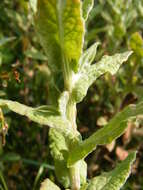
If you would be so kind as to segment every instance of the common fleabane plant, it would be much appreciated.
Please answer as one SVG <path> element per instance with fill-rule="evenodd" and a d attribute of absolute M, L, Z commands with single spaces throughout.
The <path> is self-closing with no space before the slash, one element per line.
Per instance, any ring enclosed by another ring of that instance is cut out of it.
<path fill-rule="evenodd" d="M 83 140 L 77 129 L 76 120 L 76 104 L 82 101 L 91 85 L 95 82 L 97 78 L 107 72 L 114 74 L 117 72 L 122 63 L 126 61 L 132 52 L 119 53 L 112 56 L 105 56 L 98 62 L 93 64 L 95 57 L 98 43 L 93 44 L 89 49 L 83 51 L 84 36 L 85 30 L 85 23 L 93 5 L 93 0 L 85 0 L 82 2 L 79 0 L 43 0 L 33 1 L 31 0 L 33 11 L 33 16 L 36 30 L 42 45 L 46 53 L 48 60 L 48 66 L 50 67 L 52 75 L 52 79 L 50 83 L 53 95 L 49 97 L 50 101 L 53 105 L 46 105 L 35 108 L 29 107 L 14 101 L 0 99 L 0 107 L 6 107 L 19 114 L 26 116 L 33 121 L 43 125 L 47 125 L 51 128 L 49 133 L 51 153 L 53 157 L 55 165 L 55 173 L 59 182 L 66 190 L 66 188 L 74 190 L 119 190 L 123 185 L 127 179 L 131 169 L 131 165 L 135 159 L 136 152 L 130 153 L 128 157 L 112 171 L 108 173 L 104 173 L 99 176 L 87 181 L 87 166 L 84 159 L 88 154 L 95 150 L 97 145 L 104 145 L 110 143 L 121 135 L 124 131 L 126 129 L 128 120 L 134 118 L 138 115 L 143 113 L 143 101 L 136 105 L 130 105 L 120 112 L 105 126 L 99 130 L 87 139 Z M 48 179 L 46 179 L 42 184 L 40 190 L 61 190 L 58 186 Z M 5 122 L 2 114 L 1 113 L 2 122 L 1 133 L 5 132 Z M 62 93 L 57 93 L 57 89 L 61 92 Z"/>

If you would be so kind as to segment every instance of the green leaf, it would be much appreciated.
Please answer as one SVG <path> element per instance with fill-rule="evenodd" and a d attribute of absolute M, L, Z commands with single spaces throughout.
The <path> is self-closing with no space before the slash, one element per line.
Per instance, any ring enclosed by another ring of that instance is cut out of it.
<path fill-rule="evenodd" d="M 50 67 L 55 69 L 56 68 L 61 69 L 61 68 L 65 69 L 70 66 L 72 69 L 77 68 L 77 64 L 79 60 L 82 51 L 83 41 L 83 21 L 81 17 L 81 4 L 80 0 L 38 0 L 37 13 L 36 11 L 35 18 L 35 24 L 41 43 L 44 48 L 48 58 L 48 62 Z"/>
<path fill-rule="evenodd" d="M 69 171 L 67 167 L 66 160 L 67 160 L 67 156 L 69 149 L 68 151 L 68 146 L 66 140 L 66 138 L 58 131 L 54 129 L 50 129 L 49 133 L 50 145 L 51 154 L 54 160 L 55 169 L 55 173 L 58 180 L 65 188 L 68 188 L 70 185 L 70 180 Z M 59 174 L 60 172 L 60 176 Z"/>
<path fill-rule="evenodd" d="M 87 20 L 89 14 L 92 9 L 94 4 L 94 0 L 84 0 L 83 3 L 82 7 L 83 13 L 84 14 L 82 14 L 84 19 Z"/>
<path fill-rule="evenodd" d="M 60 188 L 51 181 L 52 180 L 47 179 L 45 181 L 44 179 L 44 183 L 43 181 L 40 188 L 40 190 L 60 190 Z"/>
<path fill-rule="evenodd" d="M 133 152 L 128 155 L 128 156 L 122 163 L 118 164 L 118 165 L 113 171 L 106 173 L 105 173 L 100 176 L 93 178 L 90 182 L 86 190 L 116 190 L 120 190 L 120 189 L 124 184 L 129 176 L 131 171 L 131 166 L 135 160 L 136 156 L 136 152 Z"/>
<path fill-rule="evenodd" d="M 19 114 L 27 117 L 31 120 L 42 125 L 48 125 L 49 127 L 53 127 L 62 131 L 70 130 L 67 128 L 70 126 L 69 121 L 62 117 L 58 110 L 54 108 L 51 106 L 41 106 L 37 108 L 33 108 L 19 103 L 17 102 L 8 100 L 4 100 L 0 99 L 0 105 L 1 107 L 5 106 L 12 111 L 13 111 Z"/>
<path fill-rule="evenodd" d="M 83 71 L 80 72 L 82 73 L 78 73 L 76 78 L 78 78 L 78 79 L 75 83 L 75 85 L 72 92 L 72 97 L 76 102 L 80 102 L 86 96 L 88 89 L 93 83 L 96 79 L 107 72 L 111 73 L 113 75 L 117 72 L 123 62 L 127 61 L 128 57 L 130 56 L 132 52 L 130 51 L 128 51 L 124 53 L 119 53 L 112 56 L 108 56 L 106 55 L 102 57 L 101 61 L 100 61 L 95 64 L 94 64 L 87 68 Z"/>
<path fill-rule="evenodd" d="M 49 133 L 50 145 L 51 154 L 54 160 L 55 170 L 56 176 L 59 182 L 66 188 L 70 187 L 70 177 L 69 168 L 67 168 L 67 161 L 69 150 L 68 146 L 69 144 L 67 137 L 62 134 L 58 131 L 53 128 L 51 128 Z M 81 184 L 83 184 L 86 182 L 87 172 L 87 165 L 85 161 L 83 160 L 82 160 L 78 162 L 78 166 L 76 166 L 80 168 L 80 176 Z M 60 176 L 59 174 L 60 172 Z"/>
<path fill-rule="evenodd" d="M 82 54 L 80 59 L 79 62 L 79 71 L 84 71 L 84 69 L 87 69 L 91 64 L 94 60 L 96 55 L 97 50 L 97 46 L 98 47 L 100 43 L 98 42 L 95 43 L 90 47 Z"/>
<path fill-rule="evenodd" d="M 68 166 L 70 166 L 77 162 L 78 161 L 84 158 L 90 153 L 94 150 L 95 150 L 97 145 L 103 145 L 111 143 L 112 141 L 122 135 L 125 130 L 127 126 L 127 121 L 130 119 L 134 118 L 139 115 L 143 114 L 143 102 L 140 103 L 136 105 L 131 105 L 127 106 L 124 110 L 120 112 L 114 117 L 109 121 L 109 123 L 99 130 L 92 135 L 87 139 L 83 141 L 79 142 L 79 144 L 74 147 L 70 152 L 69 158 L 68 161 Z"/>

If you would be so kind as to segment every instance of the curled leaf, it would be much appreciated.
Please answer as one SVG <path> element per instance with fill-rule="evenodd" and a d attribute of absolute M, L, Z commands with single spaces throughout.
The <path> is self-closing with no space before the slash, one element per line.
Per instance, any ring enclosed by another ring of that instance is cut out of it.
<path fill-rule="evenodd" d="M 128 51 L 124 53 L 118 53 L 112 56 L 106 56 L 108 55 L 103 56 L 103 57 L 100 61 L 95 64 L 94 64 L 87 68 L 85 70 L 78 74 L 79 76 L 77 81 L 76 82 L 72 92 L 73 99 L 77 102 L 80 102 L 85 97 L 89 87 L 95 82 L 97 78 L 104 74 L 108 72 L 112 74 L 113 75 L 116 73 L 122 64 L 123 62 L 127 61 L 128 57 L 133 53 L 130 51 Z"/>
<path fill-rule="evenodd" d="M 94 4 L 94 0 L 84 0 L 83 3 L 82 7 L 83 13 L 83 17 L 86 21 L 87 19 L 89 14 L 92 9 Z"/>

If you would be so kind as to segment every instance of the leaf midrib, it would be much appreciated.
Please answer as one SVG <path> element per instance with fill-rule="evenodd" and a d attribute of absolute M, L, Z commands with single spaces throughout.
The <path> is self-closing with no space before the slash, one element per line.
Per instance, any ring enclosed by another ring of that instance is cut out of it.
<path fill-rule="evenodd" d="M 63 16 L 63 12 L 65 7 L 64 2 L 66 5 L 66 1 L 64 0 L 58 0 L 58 1 L 57 5 L 56 10 L 58 25 L 58 31 L 59 43 L 61 50 L 62 64 L 61 62 L 62 66 L 61 64 L 63 70 L 64 80 L 66 81 L 68 77 L 70 74 L 69 75 L 70 71 L 70 70 L 67 58 L 64 51 L 64 41 L 65 43 L 64 38 L 64 31 Z"/>

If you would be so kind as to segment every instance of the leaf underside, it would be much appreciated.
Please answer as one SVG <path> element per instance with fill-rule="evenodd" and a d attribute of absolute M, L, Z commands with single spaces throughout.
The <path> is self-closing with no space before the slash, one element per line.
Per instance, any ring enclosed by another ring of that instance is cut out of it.
<path fill-rule="evenodd" d="M 129 175 L 131 171 L 131 166 L 135 160 L 136 156 L 136 152 L 133 152 L 128 155 L 128 156 L 122 163 L 118 164 L 116 168 L 112 171 L 107 173 L 104 173 L 101 175 L 92 179 L 89 184 L 86 190 L 120 190 L 120 189 L 124 184 L 129 176 Z"/>
<path fill-rule="evenodd" d="M 77 161 L 82 159 L 84 158 L 90 153 L 94 150 L 95 150 L 97 145 L 103 145 L 111 143 L 112 141 L 122 135 L 125 130 L 127 126 L 127 122 L 128 120 L 136 117 L 139 115 L 143 114 L 143 102 L 138 103 L 140 104 L 135 105 L 131 105 L 127 106 L 124 110 L 120 112 L 114 117 L 110 120 L 108 124 L 101 129 L 96 132 L 87 139 L 83 141 L 79 142 L 79 144 L 72 149 L 70 153 L 68 161 L 68 165 L 70 166 L 77 162 Z"/>
<path fill-rule="evenodd" d="M 60 190 L 60 188 L 51 181 L 52 180 L 47 179 L 45 181 L 44 179 L 44 183 L 43 181 L 40 188 L 40 190 Z"/>
<path fill-rule="evenodd" d="M 0 107 L 6 107 L 12 111 L 19 114 L 27 117 L 31 120 L 42 125 L 47 125 L 50 127 L 52 127 L 64 132 L 69 129 L 70 124 L 68 120 L 65 118 L 63 118 L 58 109 L 55 108 L 51 106 L 41 106 L 37 108 L 33 108 L 22 104 L 17 102 L 8 100 L 4 100 L 0 99 Z"/>
<path fill-rule="evenodd" d="M 81 102 L 86 95 L 87 92 L 89 87 L 94 83 L 97 78 L 104 74 L 108 72 L 113 75 L 118 71 L 123 62 L 127 61 L 128 57 L 132 54 L 132 51 L 128 51 L 124 53 L 118 53 L 112 56 L 105 55 L 100 61 L 94 64 L 90 65 L 91 63 L 90 59 L 89 61 L 88 59 L 88 53 L 87 55 L 84 59 L 83 61 L 87 59 L 87 61 L 86 65 L 85 62 L 83 67 L 82 65 L 82 69 L 79 74 L 78 81 L 76 82 L 72 92 L 72 98 L 77 102 Z M 95 47 L 93 46 L 95 49 L 96 50 L 98 44 L 95 44 Z M 93 52 L 93 50 L 91 47 L 91 51 Z M 87 52 L 89 51 L 88 49 Z M 86 51 L 85 54 L 86 56 Z M 88 60 L 89 62 L 88 64 Z"/>
<path fill-rule="evenodd" d="M 83 3 L 82 7 L 83 13 L 84 14 L 82 14 L 84 19 L 87 20 L 89 14 L 92 9 L 94 4 L 94 0 L 84 0 Z"/>
<path fill-rule="evenodd" d="M 101 43 L 97 42 L 95 43 L 88 48 L 88 49 L 83 52 L 80 58 L 79 63 L 79 72 L 81 72 L 85 70 L 85 69 L 89 69 L 88 68 L 92 63 L 94 60 L 96 55 L 97 49 L 100 44 Z"/>
<path fill-rule="evenodd" d="M 50 146 L 51 154 L 54 160 L 55 170 L 56 176 L 59 182 L 66 188 L 70 187 L 70 177 L 69 168 L 67 168 L 67 160 L 69 151 L 70 151 L 67 145 L 68 144 L 70 144 L 67 142 L 67 138 L 63 136 L 60 132 L 53 128 L 51 128 L 49 132 Z M 81 184 L 84 184 L 86 182 L 87 172 L 87 165 L 84 160 L 82 160 L 77 164 L 79 164 L 80 170 L 80 180 Z M 60 176 L 59 174 L 60 172 Z"/>
<path fill-rule="evenodd" d="M 69 171 L 67 167 L 66 160 L 68 152 L 68 147 L 66 143 L 66 139 L 61 133 L 56 130 L 51 128 L 49 132 L 50 147 L 50 151 L 52 156 L 54 160 L 55 169 L 55 173 L 58 180 L 65 188 L 68 188 L 70 184 Z M 60 172 L 60 176 L 59 174 Z"/>

